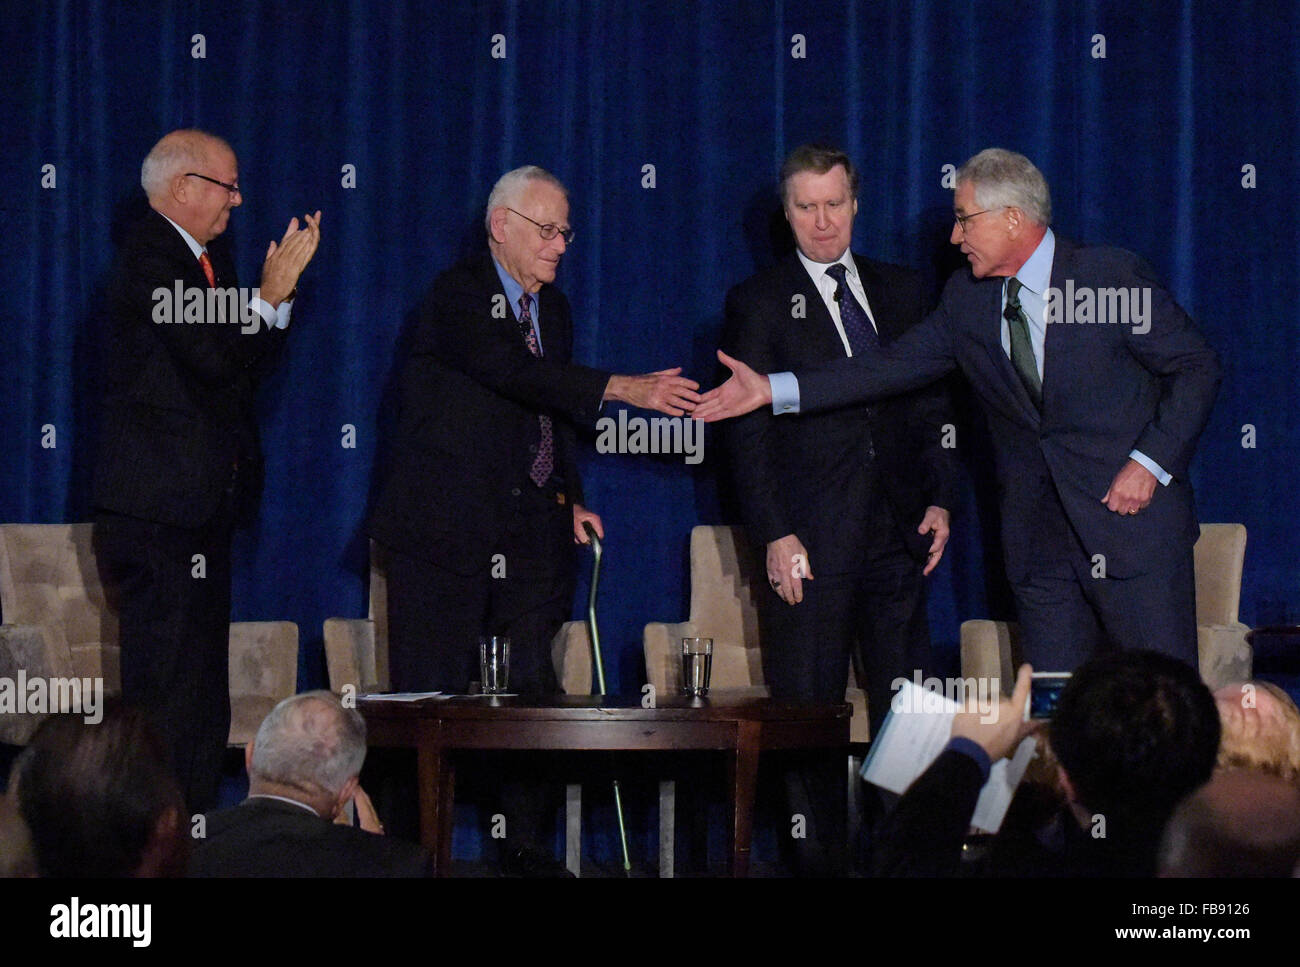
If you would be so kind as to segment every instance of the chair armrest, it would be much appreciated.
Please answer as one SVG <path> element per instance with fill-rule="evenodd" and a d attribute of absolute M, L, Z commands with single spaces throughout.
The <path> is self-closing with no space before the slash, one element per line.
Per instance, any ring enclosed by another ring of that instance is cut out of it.
<path fill-rule="evenodd" d="M 296 693 L 299 649 L 297 624 L 287 621 L 231 622 L 229 640 L 229 687 L 231 711 L 231 724 L 228 745 L 245 745 L 254 738 L 263 719 L 278 702 Z"/>
<path fill-rule="evenodd" d="M 232 622 L 230 628 L 230 684 L 232 694 L 255 695 L 271 698 L 277 701 L 297 693 L 299 638 L 297 624 L 289 621 L 259 621 L 255 622 Z"/>
<path fill-rule="evenodd" d="M 374 619 L 336 618 L 325 619 L 323 628 L 324 646 L 330 690 L 341 694 L 345 686 L 351 686 L 359 695 L 385 690 L 387 683 L 379 682 L 375 661 L 376 629 Z"/>
<path fill-rule="evenodd" d="M 75 676 L 70 652 L 61 630 L 51 625 L 27 625 L 8 624 L 0 626 L 0 678 L 5 678 L 17 684 L 20 671 L 25 679 L 46 678 L 48 699 L 48 680 L 54 678 L 69 678 Z M 47 713 L 7 711 L 0 714 L 0 742 L 15 745 L 26 745 Z"/>
<path fill-rule="evenodd" d="M 846 690 L 845 700 L 852 708 L 852 717 L 850 721 L 850 743 L 867 743 L 870 739 L 870 731 L 867 706 L 867 697 L 865 691 L 859 688 L 851 686 Z"/>
<path fill-rule="evenodd" d="M 593 662 L 589 630 L 585 621 L 568 621 L 563 624 L 552 640 L 551 649 L 552 660 L 561 693 L 573 695 L 593 695 L 594 683 Z"/>
<path fill-rule="evenodd" d="M 675 694 L 681 687 L 680 638 L 698 636 L 698 629 L 693 621 L 675 623 L 647 623 L 643 633 L 643 648 L 645 657 L 647 681 L 653 686 L 657 694 L 666 695 Z"/>
<path fill-rule="evenodd" d="M 1197 628 L 1199 668 L 1202 679 L 1211 690 L 1229 684 L 1250 681 L 1253 671 L 1253 650 L 1246 638 L 1250 629 L 1245 624 L 1238 622 L 1230 624 L 1201 624 Z"/>
<path fill-rule="evenodd" d="M 960 628 L 961 674 L 963 678 L 998 680 L 1000 691 L 1010 695 L 1016 674 L 1011 641 L 1014 629 L 1009 623 L 984 619 L 974 619 L 962 622 Z M 1001 687 L 1009 682 L 1008 687 Z"/>

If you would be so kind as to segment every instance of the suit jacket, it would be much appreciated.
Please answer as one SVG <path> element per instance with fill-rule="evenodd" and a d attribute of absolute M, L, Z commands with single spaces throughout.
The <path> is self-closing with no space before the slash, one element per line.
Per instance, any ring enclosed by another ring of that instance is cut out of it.
<path fill-rule="evenodd" d="M 1024 579 L 1045 555 L 1059 556 L 1063 535 L 1044 523 L 1057 519 L 1056 496 L 1087 555 L 1104 554 L 1108 576 L 1125 577 L 1146 572 L 1151 564 L 1190 547 L 1199 533 L 1187 466 L 1209 415 L 1221 377 L 1217 357 L 1145 263 L 1132 253 L 1110 247 L 1080 247 L 1058 236 L 1049 285 L 1056 288 L 1146 287 L 1152 293 L 1149 331 L 1138 333 L 1131 325 L 1062 323 L 1047 326 L 1042 413 L 1033 406 L 1000 343 L 1002 278 L 977 279 L 963 271 L 950 278 L 937 309 L 919 325 L 880 352 L 798 373 L 801 410 L 819 410 L 923 385 L 960 366 L 988 416 L 1000 488 L 1003 539 L 1008 577 L 1014 583 Z M 1149 507 L 1133 517 L 1110 512 L 1100 500 L 1134 448 L 1174 476 L 1169 486 L 1157 486 Z"/>
<path fill-rule="evenodd" d="M 118 254 L 109 295 L 110 351 L 92 499 L 98 508 L 174 526 L 197 527 L 211 519 L 228 490 L 234 489 L 236 515 L 247 516 L 257 509 L 263 478 L 263 464 L 255 410 L 256 388 L 284 342 L 286 331 L 260 324 L 257 333 L 245 334 L 237 317 L 228 322 L 182 322 L 180 306 L 170 306 L 175 322 L 166 322 L 156 292 L 174 293 L 177 282 L 187 289 L 209 290 L 206 276 L 183 238 L 163 216 L 151 210 L 129 233 Z M 218 237 L 207 246 L 218 288 L 239 286 L 229 247 Z"/>
<path fill-rule="evenodd" d="M 953 450 L 941 446 L 943 425 L 951 420 L 945 391 L 933 386 L 870 404 L 860 403 L 825 412 L 777 418 L 764 409 L 723 425 L 723 442 L 727 446 L 741 512 L 756 547 L 794 532 L 808 550 L 815 574 L 855 571 L 863 559 L 868 495 L 873 469 L 900 522 L 900 535 L 912 556 L 924 561 L 933 538 L 915 532 L 927 506 L 954 507 L 957 467 Z M 723 349 L 763 372 L 790 370 L 845 357 L 842 342 L 818 289 L 795 253 L 770 269 L 736 286 L 727 295 Z M 853 255 L 883 344 L 892 342 L 922 319 L 925 307 L 918 272 Z M 792 316 L 795 296 L 802 296 L 803 318 Z"/>
<path fill-rule="evenodd" d="M 543 357 L 534 357 L 525 344 L 490 255 L 484 252 L 440 274 L 423 306 L 401 378 L 399 423 L 390 471 L 370 520 L 369 534 L 385 546 L 467 575 L 488 568 L 492 546 L 508 522 L 511 503 L 524 488 L 536 487 L 528 477 L 539 435 L 538 414 L 552 416 L 557 470 L 563 480 L 566 505 L 582 501 L 582 492 L 575 458 L 576 440 L 572 421 L 594 423 L 610 373 L 570 363 L 573 333 L 569 303 L 554 285 L 545 285 L 536 293 Z"/>
<path fill-rule="evenodd" d="M 421 877 L 432 876 L 431 858 L 424 849 L 404 841 L 333 823 L 292 804 L 272 799 L 250 798 L 238 806 L 205 815 L 206 836 L 198 841 L 190 858 L 189 876 L 198 877 Z"/>

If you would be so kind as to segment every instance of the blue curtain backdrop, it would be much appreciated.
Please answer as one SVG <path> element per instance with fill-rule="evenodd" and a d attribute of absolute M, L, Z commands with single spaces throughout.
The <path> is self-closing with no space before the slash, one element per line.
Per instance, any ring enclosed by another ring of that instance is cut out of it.
<path fill-rule="evenodd" d="M 224 135 L 238 152 L 245 203 L 231 221 L 245 279 L 291 215 L 323 208 L 323 245 L 304 279 L 286 360 L 262 393 L 268 480 L 259 523 L 236 541 L 235 618 L 294 620 L 302 629 L 301 686 L 323 683 L 322 619 L 366 614 L 364 519 L 385 427 L 390 425 L 398 337 L 434 274 L 481 241 L 481 211 L 494 178 L 520 163 L 542 164 L 570 186 L 577 239 L 559 273 L 578 320 L 577 359 L 631 373 L 677 365 L 711 384 L 725 289 L 772 261 L 775 172 L 786 150 L 811 138 L 839 141 L 863 168 L 855 249 L 925 269 L 936 291 L 953 266 L 943 169 L 990 145 L 1016 148 L 1038 162 L 1054 190 L 1056 230 L 1079 240 L 1125 245 L 1149 258 L 1222 356 L 1226 380 L 1192 470 L 1202 521 L 1243 521 L 1249 529 L 1242 620 L 1300 622 L 1297 505 L 1297 275 L 1300 17 L 1292 6 L 1256 3 L 990 2 L 447 2 L 7 3 L 2 51 L 4 147 L 0 172 L 2 520 L 35 522 L 86 521 L 104 335 L 101 297 L 117 233 L 140 203 L 139 162 L 159 135 L 195 125 Z M 703 461 L 585 454 L 586 491 L 609 531 L 601 617 L 612 689 L 634 692 L 641 682 L 641 626 L 687 615 L 687 536 L 692 525 L 728 520 L 711 437 Z M 960 619 L 1005 613 L 988 491 L 989 455 L 964 428 L 963 457 L 971 480 L 947 558 L 932 580 L 933 631 L 952 663 Z M 342 446 L 344 425 L 356 427 L 356 448 Z M 41 446 L 44 426 L 56 428 L 55 447 Z M 355 166 L 355 187 L 343 187 L 343 166 Z M 643 187 L 643 166 L 654 165 L 655 187 Z"/>

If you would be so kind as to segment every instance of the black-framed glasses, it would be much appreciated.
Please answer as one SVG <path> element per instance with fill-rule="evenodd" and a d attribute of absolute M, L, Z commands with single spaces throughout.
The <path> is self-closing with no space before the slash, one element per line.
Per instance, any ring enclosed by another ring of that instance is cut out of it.
<path fill-rule="evenodd" d="M 516 214 L 538 227 L 541 238 L 545 240 L 553 239 L 558 235 L 562 236 L 567 246 L 571 245 L 577 233 L 572 229 L 561 229 L 553 223 L 541 223 L 506 205 L 507 210 Z"/>
<path fill-rule="evenodd" d="M 954 215 L 955 221 L 961 229 L 964 235 L 967 229 L 966 223 L 971 219 L 980 215 L 999 210 L 1007 206 L 999 206 L 993 209 L 989 209 L 976 212 L 965 215 Z"/>
<path fill-rule="evenodd" d="M 185 176 L 190 177 L 197 177 L 226 189 L 231 195 L 241 193 L 241 189 L 238 183 L 226 183 L 208 176 L 194 172 L 187 172 Z"/>

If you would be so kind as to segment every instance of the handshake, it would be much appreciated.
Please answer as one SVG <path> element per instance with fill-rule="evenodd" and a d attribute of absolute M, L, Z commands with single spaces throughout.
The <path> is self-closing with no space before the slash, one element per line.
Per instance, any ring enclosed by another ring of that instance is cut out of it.
<path fill-rule="evenodd" d="M 620 375 L 611 376 L 603 397 L 604 401 L 617 400 L 645 409 L 655 410 L 671 416 L 690 416 L 710 422 L 743 414 L 772 401 L 767 377 L 757 373 L 741 362 L 719 351 L 718 359 L 732 371 L 732 378 L 721 386 L 700 395 L 699 384 L 681 375 L 681 366 L 636 376 Z"/>

